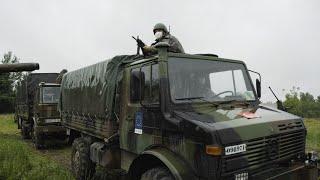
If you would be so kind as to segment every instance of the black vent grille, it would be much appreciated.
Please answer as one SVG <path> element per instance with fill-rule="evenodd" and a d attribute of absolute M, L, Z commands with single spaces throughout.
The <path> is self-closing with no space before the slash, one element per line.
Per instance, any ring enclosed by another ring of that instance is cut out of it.
<path fill-rule="evenodd" d="M 278 125 L 278 127 L 280 131 L 291 130 L 299 128 L 299 129 L 303 127 L 302 121 L 295 121 L 297 122 L 292 122 L 281 124 Z"/>
<path fill-rule="evenodd" d="M 305 145 L 305 130 L 298 130 L 294 131 L 261 138 L 254 139 L 247 141 L 239 143 L 240 144 L 246 143 L 246 151 L 238 154 L 230 155 L 224 155 L 222 158 L 222 176 L 227 176 L 232 175 L 237 172 L 250 171 L 252 175 L 256 172 L 264 170 L 269 168 L 276 163 L 296 156 L 299 154 L 304 153 Z"/>

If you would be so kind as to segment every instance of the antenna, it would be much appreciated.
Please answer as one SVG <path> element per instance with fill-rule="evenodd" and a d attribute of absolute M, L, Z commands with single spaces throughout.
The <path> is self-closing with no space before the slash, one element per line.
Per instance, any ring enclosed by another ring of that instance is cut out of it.
<path fill-rule="evenodd" d="M 169 34 L 168 32 L 169 35 L 170 40 L 171 38 L 171 28 L 169 24 L 168 28 L 169 26 Z"/>

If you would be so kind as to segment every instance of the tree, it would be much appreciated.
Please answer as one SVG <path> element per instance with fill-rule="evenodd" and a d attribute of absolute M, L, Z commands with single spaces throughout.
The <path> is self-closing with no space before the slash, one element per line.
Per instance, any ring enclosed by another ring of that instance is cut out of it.
<path fill-rule="evenodd" d="M 21 72 L 17 72 L 13 73 L 1 73 L 0 76 L 0 112 L 12 112 L 13 110 L 14 105 L 15 91 L 19 81 L 20 81 L 23 75 Z M 19 59 L 15 56 L 14 56 L 12 52 L 9 51 L 8 53 L 4 54 L 3 58 L 1 59 L 1 63 L 6 64 L 19 63 Z"/>
<path fill-rule="evenodd" d="M 318 96 L 315 100 L 314 96 L 307 92 L 306 93 L 302 92 L 301 93 L 299 88 L 293 87 L 290 91 L 290 92 L 286 94 L 286 98 L 284 102 L 285 107 L 288 107 L 288 111 L 293 114 L 303 117 L 312 118 L 316 118 L 320 117 L 320 96 Z"/>

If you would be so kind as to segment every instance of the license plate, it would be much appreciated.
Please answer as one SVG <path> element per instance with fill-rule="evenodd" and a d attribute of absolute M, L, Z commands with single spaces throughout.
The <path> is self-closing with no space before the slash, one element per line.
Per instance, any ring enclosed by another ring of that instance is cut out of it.
<path fill-rule="evenodd" d="M 238 144 L 240 145 L 229 146 L 225 147 L 225 155 L 230 155 L 239 153 L 247 151 L 246 150 L 246 144 Z"/>
<path fill-rule="evenodd" d="M 59 119 L 45 119 L 45 122 L 48 123 L 56 123 L 62 121 Z"/>
<path fill-rule="evenodd" d="M 248 173 L 246 172 L 242 172 L 244 173 L 235 174 L 235 180 L 248 180 L 249 178 Z"/>

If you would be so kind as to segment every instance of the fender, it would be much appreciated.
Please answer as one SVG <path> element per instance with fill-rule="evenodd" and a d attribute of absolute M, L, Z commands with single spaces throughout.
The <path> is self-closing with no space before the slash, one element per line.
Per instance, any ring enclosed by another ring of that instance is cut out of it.
<path fill-rule="evenodd" d="M 154 149 L 150 149 L 146 151 L 143 152 L 142 155 L 151 155 L 156 157 L 165 164 L 175 178 L 176 180 L 195 179 L 196 179 L 192 169 L 183 161 L 176 155 L 172 152 L 164 148 L 156 148 Z"/>

